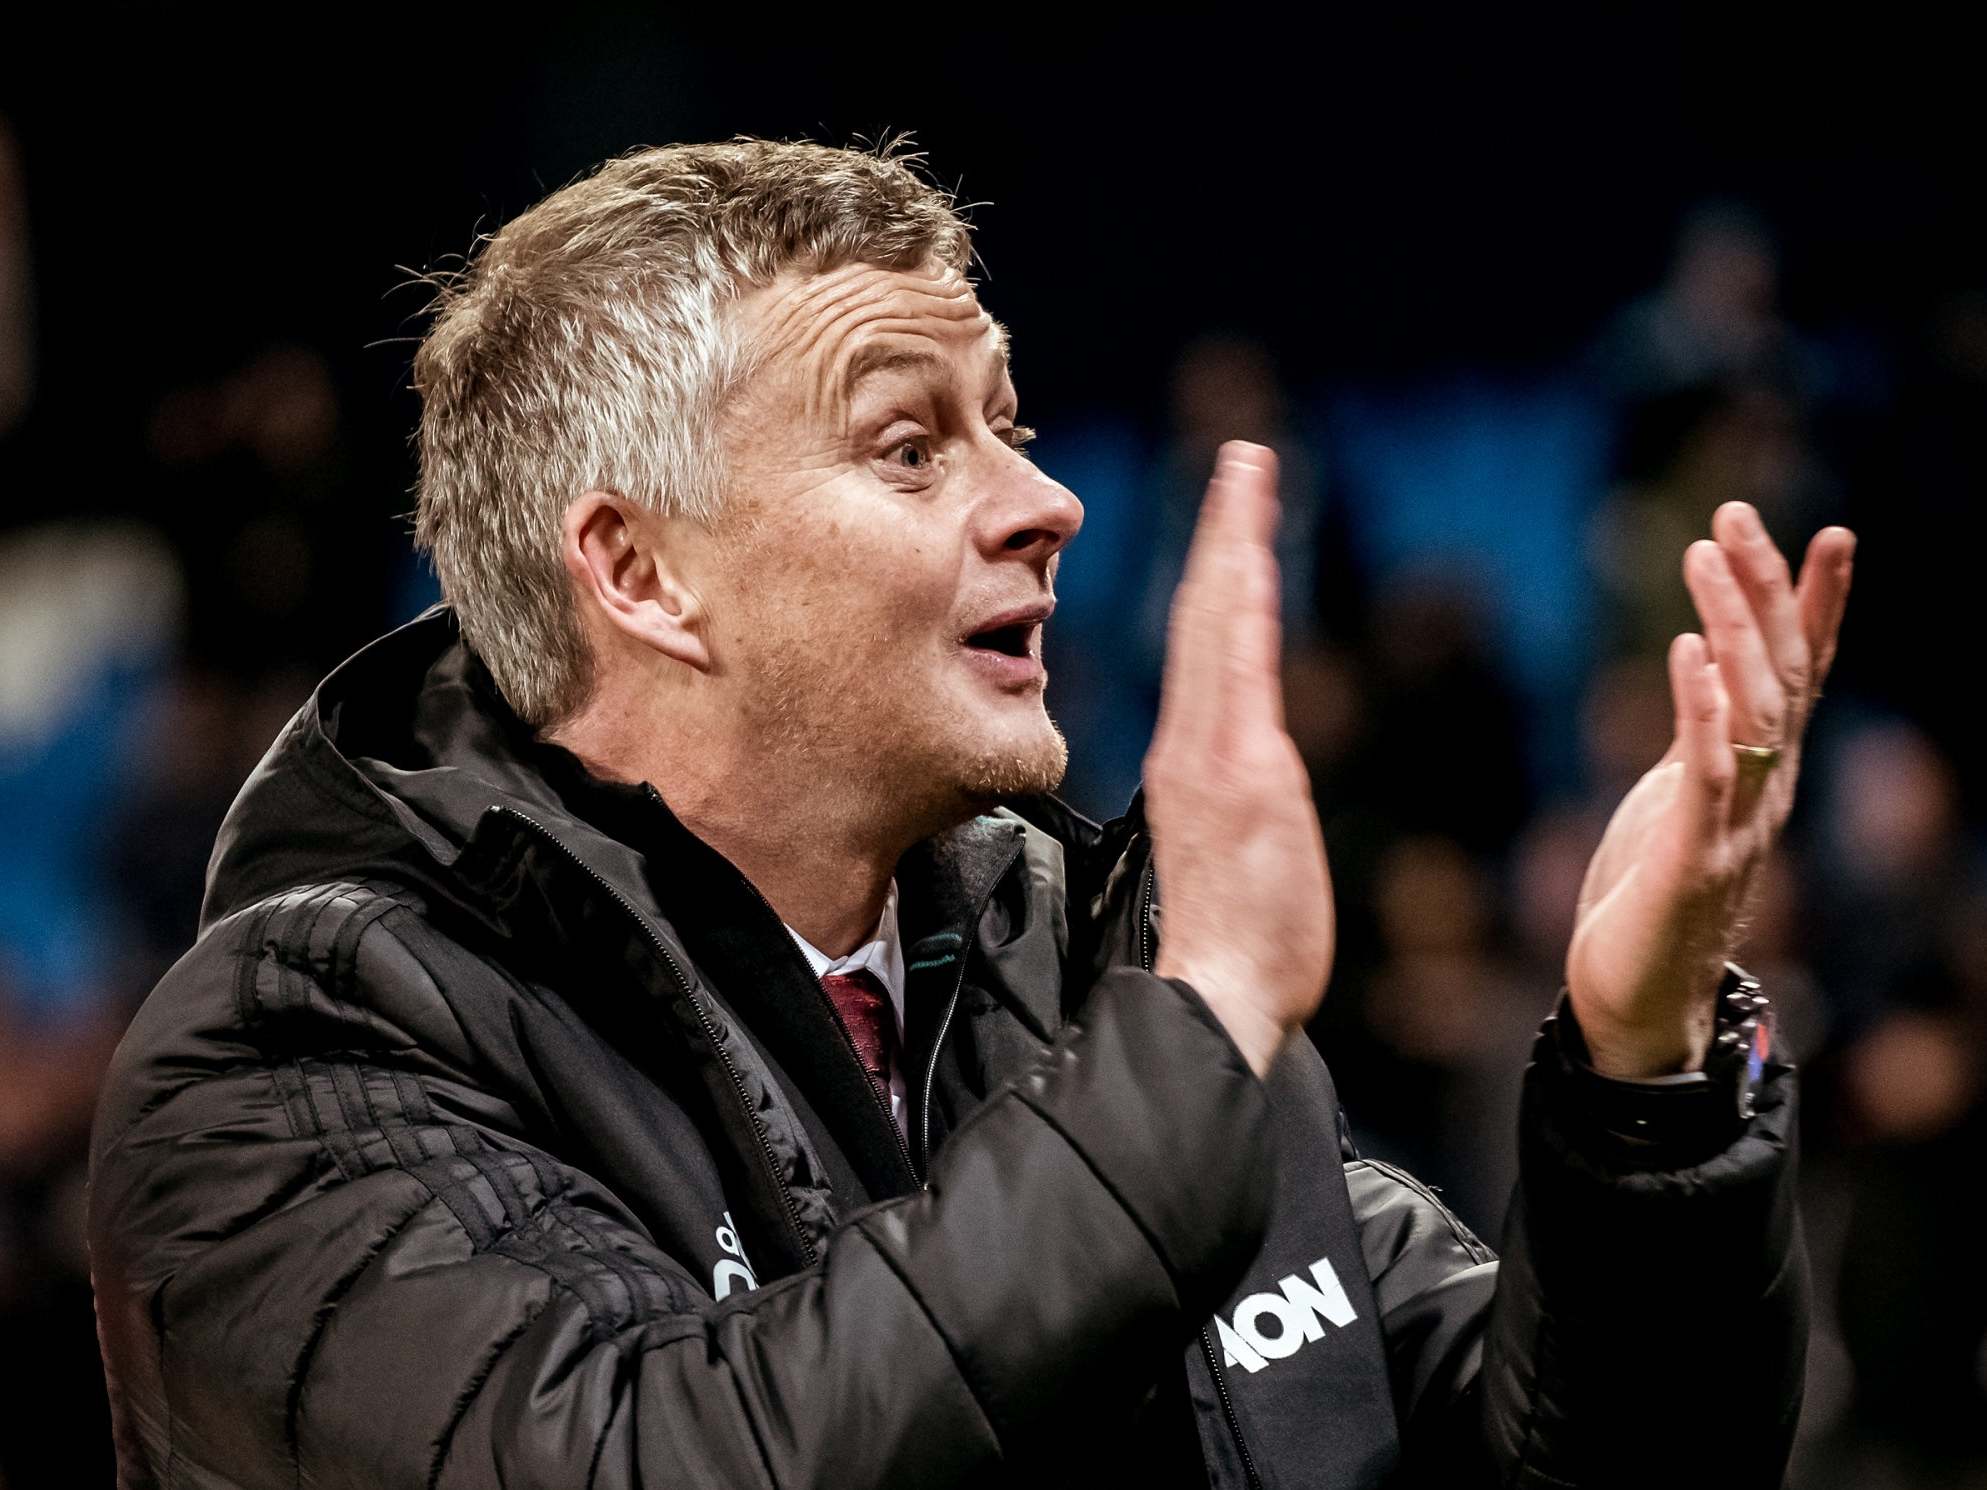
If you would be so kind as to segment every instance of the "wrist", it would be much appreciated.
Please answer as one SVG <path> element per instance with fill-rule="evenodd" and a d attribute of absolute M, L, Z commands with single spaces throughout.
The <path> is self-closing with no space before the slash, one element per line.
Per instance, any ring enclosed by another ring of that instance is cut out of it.
<path fill-rule="evenodd" d="M 1708 1008 L 1701 1021 L 1665 1031 L 1649 1030 L 1611 1031 L 1604 1026 L 1587 1032 L 1589 1063 L 1596 1072 L 1613 1079 L 1637 1081 L 1701 1071 L 1710 1042 L 1713 1020 Z M 1587 1015 L 1580 1014 L 1582 1029 L 1588 1029 Z"/>
<path fill-rule="evenodd" d="M 1224 1028 L 1258 1080 L 1265 1080 L 1280 1054 L 1289 1032 L 1266 1022 L 1245 1021 L 1231 1024 L 1224 1018 Z"/>
<path fill-rule="evenodd" d="M 1567 993 L 1567 1005 L 1576 1013 L 1591 1067 L 1604 1076 L 1624 1080 L 1644 1080 L 1702 1070 L 1715 1033 L 1718 991 L 1725 973 L 1722 964 L 1672 1016 L 1665 1020 L 1630 1023 L 1612 1019 Z"/>
<path fill-rule="evenodd" d="M 1772 1070 L 1772 1021 L 1768 1003 L 1757 981 L 1736 966 L 1728 965 L 1712 1008 L 1712 1048 L 1699 1070 L 1629 1078 L 1601 1071 L 1593 1060 L 1586 1032 L 1565 992 L 1542 1033 L 1536 1060 L 1552 1069 L 1550 1085 L 1570 1102 L 1595 1142 L 1608 1144 L 1634 1164 L 1670 1168 L 1699 1161 L 1729 1144 L 1751 1119 L 1757 1095 Z"/>
<path fill-rule="evenodd" d="M 1250 1002 L 1236 997 L 1229 991 L 1241 985 L 1237 975 L 1216 969 L 1204 970 L 1162 954 L 1153 970 L 1158 976 L 1187 983 L 1205 1003 L 1255 1075 L 1263 1079 L 1281 1051 L 1289 1030 Z"/>

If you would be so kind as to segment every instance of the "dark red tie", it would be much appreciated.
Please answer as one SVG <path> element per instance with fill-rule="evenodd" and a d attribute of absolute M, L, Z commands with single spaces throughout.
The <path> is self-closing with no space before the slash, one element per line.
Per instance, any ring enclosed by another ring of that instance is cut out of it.
<path fill-rule="evenodd" d="M 898 1042 L 896 1019 L 889 995 L 879 979 L 865 968 L 849 972 L 824 975 L 821 980 L 849 1032 L 862 1065 L 882 1099 L 886 1111 L 890 1110 L 890 1073 Z"/>

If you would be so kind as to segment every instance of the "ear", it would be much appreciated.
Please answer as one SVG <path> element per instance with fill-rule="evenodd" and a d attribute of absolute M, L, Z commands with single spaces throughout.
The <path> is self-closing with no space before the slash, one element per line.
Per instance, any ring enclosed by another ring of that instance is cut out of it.
<path fill-rule="evenodd" d="M 581 603 L 617 632 L 657 652 L 705 672 L 711 668 L 702 603 L 664 541 L 667 525 L 618 495 L 591 490 L 568 505 L 562 520 L 562 560 L 578 591 Z"/>

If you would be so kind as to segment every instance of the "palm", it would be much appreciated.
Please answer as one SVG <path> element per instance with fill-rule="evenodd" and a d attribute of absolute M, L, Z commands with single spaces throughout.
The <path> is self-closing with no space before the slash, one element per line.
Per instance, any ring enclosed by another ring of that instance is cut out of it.
<path fill-rule="evenodd" d="M 1684 764 L 1675 746 L 1663 762 L 1644 775 L 1616 809 L 1584 879 L 1568 962 L 1568 985 L 1580 988 L 1594 1011 L 1605 1009 L 1619 1022 L 1633 1022 L 1645 1003 L 1660 1000 L 1668 987 L 1706 987 L 1730 951 L 1713 936 L 1718 927 L 1736 928 L 1742 916 L 1746 875 L 1731 873 L 1732 866 L 1757 862 L 1742 834 L 1734 830 L 1726 844 L 1700 850 L 1690 830 Z"/>
<path fill-rule="evenodd" d="M 1621 1075 L 1645 1075 L 1701 1062 L 1714 1015 L 1709 994 L 1739 937 L 1750 889 L 1791 808 L 1803 730 L 1833 653 L 1847 589 L 1853 538 L 1841 529 L 1824 530 L 1810 546 L 1798 589 L 1749 508 L 1730 503 L 1714 521 L 1720 540 L 1692 545 L 1684 571 L 1707 632 L 1678 638 L 1669 657 L 1678 733 L 1667 754 L 1626 796 L 1610 821 L 1583 883 L 1567 965 L 1568 994 L 1598 1064 Z M 1741 764 L 1734 743 L 1777 746 L 1782 755 L 1769 769 Z"/>

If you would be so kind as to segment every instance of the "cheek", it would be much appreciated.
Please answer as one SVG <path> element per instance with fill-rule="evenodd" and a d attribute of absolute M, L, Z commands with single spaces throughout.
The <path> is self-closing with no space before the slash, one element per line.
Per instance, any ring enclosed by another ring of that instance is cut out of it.
<path fill-rule="evenodd" d="M 786 672 L 805 657 L 813 669 L 846 679 L 851 675 L 901 676 L 905 668 L 922 666 L 952 640 L 956 604 L 950 579 L 925 572 L 910 562 L 912 556 L 879 554 L 873 547 L 861 550 L 824 548 L 781 569 L 762 570 L 766 580 L 733 598 L 735 644 Z"/>
<path fill-rule="evenodd" d="M 899 641 L 943 635 L 957 616 L 958 568 L 940 544 L 894 515 L 863 526 L 845 521 L 830 526 L 804 559 L 804 572 L 794 577 L 809 596 L 809 609 L 842 615 L 862 629 Z"/>
<path fill-rule="evenodd" d="M 818 519 L 805 527 L 763 527 L 740 540 L 727 557 L 723 599 L 728 622 L 720 628 L 743 653 L 789 663 L 800 656 L 854 663 L 887 662 L 902 666 L 916 652 L 934 652 L 950 641 L 959 620 L 960 557 L 958 543 L 922 521 L 916 508 L 892 501 L 843 500 L 832 490 L 811 493 Z"/>

